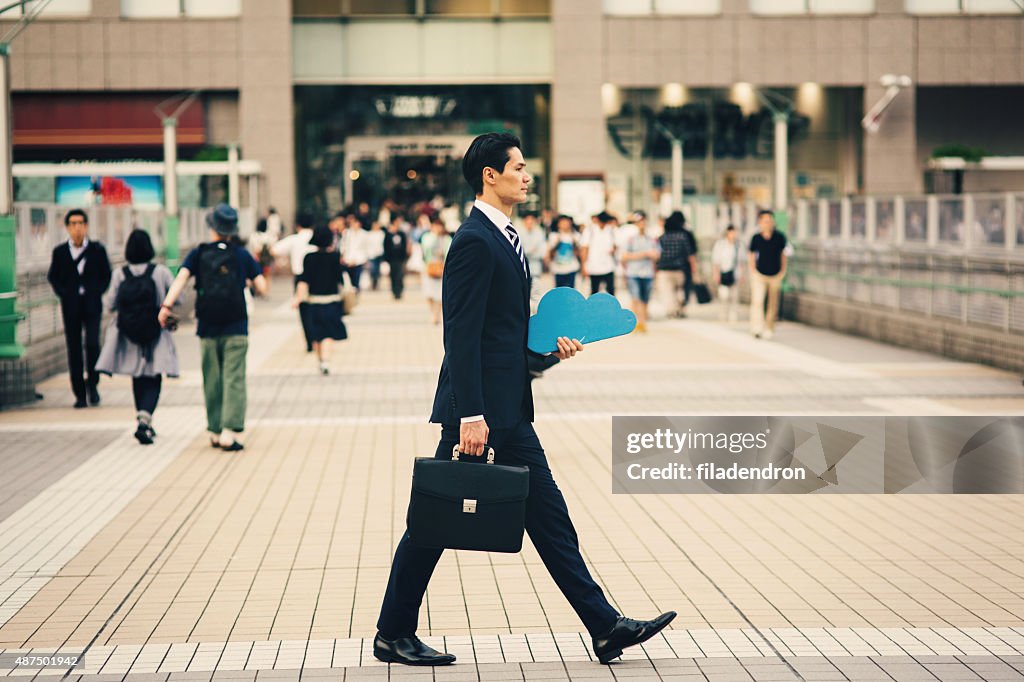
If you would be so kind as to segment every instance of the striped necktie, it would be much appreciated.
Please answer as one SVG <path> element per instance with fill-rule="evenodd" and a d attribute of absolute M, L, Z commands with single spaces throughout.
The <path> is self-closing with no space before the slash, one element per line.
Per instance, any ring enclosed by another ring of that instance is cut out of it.
<path fill-rule="evenodd" d="M 511 222 L 505 229 L 508 234 L 514 249 L 521 262 L 525 276 L 527 270 L 524 252 L 518 235 Z"/>

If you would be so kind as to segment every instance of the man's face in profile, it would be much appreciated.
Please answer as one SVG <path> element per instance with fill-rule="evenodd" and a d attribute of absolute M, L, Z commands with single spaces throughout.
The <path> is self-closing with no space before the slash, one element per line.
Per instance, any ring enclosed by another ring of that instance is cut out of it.
<path fill-rule="evenodd" d="M 524 203 L 527 198 L 529 185 L 532 179 L 525 169 L 525 161 L 520 148 L 514 147 L 509 149 L 509 159 L 500 173 L 495 172 L 494 176 L 496 180 L 494 188 L 499 198 L 508 203 Z"/>

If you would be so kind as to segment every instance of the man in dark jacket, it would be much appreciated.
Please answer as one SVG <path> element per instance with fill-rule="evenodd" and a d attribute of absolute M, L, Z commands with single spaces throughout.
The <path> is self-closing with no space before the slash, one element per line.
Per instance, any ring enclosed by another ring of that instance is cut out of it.
<path fill-rule="evenodd" d="M 441 425 L 441 438 L 434 457 L 450 457 L 455 446 L 466 455 L 482 456 L 486 444 L 493 447 L 498 463 L 529 466 L 529 495 L 526 505 L 525 528 L 547 569 L 590 633 L 597 659 L 604 664 L 621 655 L 624 648 L 642 643 L 662 630 L 677 615 L 671 611 L 647 622 L 621 617 L 593 579 L 582 556 L 563 495 L 554 481 L 543 449 L 533 427 L 534 410 L 527 345 L 531 269 L 510 218 L 516 204 L 525 202 L 530 180 L 518 138 L 504 133 L 489 133 L 474 139 L 463 161 L 463 174 L 477 197 L 470 214 L 455 235 L 445 263 L 443 282 L 444 355 L 430 421 Z M 410 665 L 450 665 L 456 657 L 434 650 L 415 636 L 421 601 L 442 550 L 415 544 L 406 532 L 397 547 L 381 609 L 373 652 L 380 661 Z M 559 337 L 555 357 L 564 361 L 584 349 L 580 341 Z"/>
<path fill-rule="evenodd" d="M 88 216 L 81 209 L 73 209 L 67 213 L 64 220 L 69 237 L 68 241 L 59 245 L 53 251 L 47 279 L 61 302 L 71 384 L 76 400 L 74 408 L 84 408 L 88 404 L 99 405 L 100 399 L 97 387 L 98 377 L 95 366 L 100 350 L 100 326 L 102 315 L 102 297 L 111 282 L 111 268 L 106 251 L 102 244 L 88 239 Z M 85 365 L 83 368 L 83 327 L 85 332 Z"/>
<path fill-rule="evenodd" d="M 411 253 L 411 245 L 408 236 L 402 228 L 403 218 L 397 214 L 393 216 L 384 240 L 384 248 L 383 259 L 389 263 L 391 286 L 393 295 L 396 300 L 401 299 L 404 288 L 405 267 Z"/>

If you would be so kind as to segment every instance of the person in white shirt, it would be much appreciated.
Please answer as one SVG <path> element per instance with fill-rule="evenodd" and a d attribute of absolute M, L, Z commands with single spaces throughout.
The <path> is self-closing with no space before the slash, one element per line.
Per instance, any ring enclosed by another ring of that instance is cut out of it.
<path fill-rule="evenodd" d="M 565 287 L 574 288 L 576 276 L 580 269 L 579 248 L 580 239 L 572 218 L 566 215 L 561 215 L 554 219 L 556 227 L 548 239 L 547 246 L 548 250 L 547 257 L 549 268 L 555 279 L 555 287 Z"/>
<path fill-rule="evenodd" d="M 539 225 L 537 212 L 525 212 L 523 216 L 519 232 L 525 256 L 529 263 L 531 272 L 531 308 L 535 310 L 540 298 L 541 288 L 541 277 L 543 273 L 543 263 L 547 250 L 547 241 L 546 236 Z"/>
<path fill-rule="evenodd" d="M 250 252 L 260 264 L 269 290 L 271 270 L 274 261 L 274 257 L 271 248 L 278 240 L 279 236 L 277 232 L 270 232 L 267 219 L 260 219 L 257 224 L 255 232 L 249 237 L 248 244 Z"/>
<path fill-rule="evenodd" d="M 737 287 L 742 273 L 740 254 L 740 244 L 734 226 L 729 224 L 723 236 L 715 242 L 712 251 L 713 282 L 717 287 L 718 297 L 722 304 L 720 313 L 723 320 L 734 322 L 738 319 L 736 306 L 738 297 Z"/>
<path fill-rule="evenodd" d="M 355 214 L 348 214 L 346 218 L 345 228 L 342 232 L 340 243 L 341 261 L 347 271 L 351 285 L 358 294 L 360 290 L 360 280 L 364 268 L 371 257 L 370 233 L 362 229 L 362 225 Z"/>
<path fill-rule="evenodd" d="M 603 285 L 606 292 L 615 296 L 616 242 L 615 217 L 603 211 L 595 216 L 595 220 L 584 233 L 581 240 L 581 258 L 583 262 L 582 275 L 590 278 L 592 295 L 600 290 Z"/>
<path fill-rule="evenodd" d="M 279 215 L 274 207 L 270 207 L 268 213 L 266 220 L 267 222 L 267 230 L 277 239 L 281 238 L 283 234 L 283 227 L 281 219 Z"/>
<path fill-rule="evenodd" d="M 310 245 L 310 240 L 313 234 L 314 215 L 307 211 L 302 211 L 296 217 L 296 232 L 278 241 L 270 247 L 271 254 L 276 257 L 288 258 L 293 276 L 293 291 L 297 286 L 303 271 L 303 263 L 306 255 L 317 251 L 316 247 Z M 309 305 L 304 303 L 299 306 L 300 321 L 302 325 L 306 341 L 306 353 L 312 352 L 313 348 L 312 341 L 309 334 Z M 271 229 L 268 223 L 268 231 Z"/>

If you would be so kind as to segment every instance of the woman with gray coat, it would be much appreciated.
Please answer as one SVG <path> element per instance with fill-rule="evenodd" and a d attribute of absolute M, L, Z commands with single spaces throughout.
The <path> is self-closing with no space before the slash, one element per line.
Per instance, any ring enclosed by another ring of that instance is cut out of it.
<path fill-rule="evenodd" d="M 129 264 L 114 271 L 110 288 L 105 301 L 106 308 L 117 313 L 118 319 L 108 330 L 96 367 L 98 372 L 131 376 L 135 407 L 137 414 L 137 426 L 134 436 L 142 445 L 152 444 L 155 433 L 152 427 L 152 418 L 159 399 L 163 375 L 178 377 L 180 366 L 170 329 L 160 327 L 157 317 L 162 302 L 173 281 L 173 276 L 167 266 L 151 263 L 155 254 L 149 235 L 143 230 L 136 229 L 128 236 L 124 255 Z"/>

